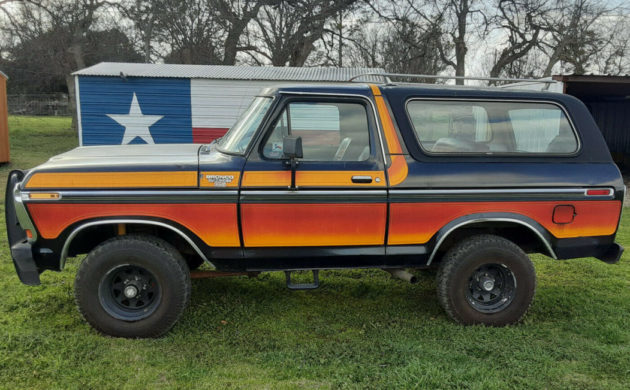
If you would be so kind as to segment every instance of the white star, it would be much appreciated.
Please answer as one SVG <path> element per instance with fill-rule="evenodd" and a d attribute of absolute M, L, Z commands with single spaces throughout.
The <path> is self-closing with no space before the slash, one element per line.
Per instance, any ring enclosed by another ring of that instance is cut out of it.
<path fill-rule="evenodd" d="M 148 128 L 164 117 L 160 115 L 143 115 L 135 93 L 134 94 L 128 115 L 116 114 L 108 114 L 106 115 L 126 128 L 124 134 L 121 144 L 127 144 L 137 137 L 139 137 L 148 144 L 155 144 L 149 129 Z"/>

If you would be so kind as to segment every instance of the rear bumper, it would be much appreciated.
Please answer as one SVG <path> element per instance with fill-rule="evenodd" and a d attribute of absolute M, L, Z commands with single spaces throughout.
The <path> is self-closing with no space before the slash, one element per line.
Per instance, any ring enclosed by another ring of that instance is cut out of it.
<path fill-rule="evenodd" d="M 16 271 L 21 282 L 27 285 L 31 285 L 32 286 L 40 284 L 39 272 L 34 259 L 31 244 L 24 242 L 16 244 L 11 247 L 11 254 Z"/>
<path fill-rule="evenodd" d="M 612 264 L 618 263 L 624 251 L 624 247 L 616 243 L 611 244 L 601 255 L 596 257 L 598 259 L 607 263 Z"/>
<path fill-rule="evenodd" d="M 615 235 L 609 236 L 587 237 L 560 239 L 556 241 L 553 247 L 558 259 L 565 259 L 593 257 L 610 264 L 618 263 L 624 251 L 624 247 L 614 241 Z"/>

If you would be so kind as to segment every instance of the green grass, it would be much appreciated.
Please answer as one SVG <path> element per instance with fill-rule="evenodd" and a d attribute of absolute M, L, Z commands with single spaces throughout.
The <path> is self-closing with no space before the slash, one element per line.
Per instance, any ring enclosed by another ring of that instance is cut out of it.
<path fill-rule="evenodd" d="M 538 290 L 534 303 L 522 324 L 505 328 L 463 327 L 450 322 L 437 304 L 434 279 L 423 273 L 417 286 L 395 280 L 383 271 L 323 271 L 321 289 L 309 292 L 288 292 L 281 273 L 263 274 L 258 279 L 238 278 L 194 280 L 191 304 L 178 324 L 163 338 L 156 340 L 126 340 L 101 336 L 81 320 L 73 301 L 73 279 L 80 259 L 73 259 L 62 273 L 44 272 L 41 287 L 26 287 L 17 280 L 5 240 L 0 240 L 0 388 L 145 388 L 162 387 L 239 388 L 451 388 L 489 389 L 502 388 L 599 389 L 629 388 L 630 382 L 630 262 L 626 254 L 619 265 L 608 265 L 592 258 L 558 262 L 542 256 L 533 256 L 538 275 Z M 50 156 L 73 147 L 77 142 L 67 119 L 10 117 L 12 165 L 2 167 L 4 177 L 9 169 L 33 167 Z M 630 248 L 630 214 L 626 212 L 617 241 Z"/>

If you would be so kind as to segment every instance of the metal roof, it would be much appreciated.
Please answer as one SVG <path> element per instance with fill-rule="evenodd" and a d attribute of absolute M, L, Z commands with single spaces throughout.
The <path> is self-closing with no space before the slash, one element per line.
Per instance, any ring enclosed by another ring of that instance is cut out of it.
<path fill-rule="evenodd" d="M 8 80 L 9 78 L 6 74 L 1 71 L 0 72 L 0 76 L 1 76 Z"/>
<path fill-rule="evenodd" d="M 96 65 L 74 72 L 73 75 L 80 76 L 113 76 L 136 77 L 185 78 L 240 80 L 298 81 L 311 81 L 340 82 L 347 81 L 351 78 L 364 73 L 384 73 L 382 68 L 349 68 L 315 67 L 232 66 L 222 65 L 196 65 L 162 64 L 122 63 L 103 62 Z M 361 81 L 372 82 L 381 82 L 383 77 L 375 76 L 361 77 Z"/>

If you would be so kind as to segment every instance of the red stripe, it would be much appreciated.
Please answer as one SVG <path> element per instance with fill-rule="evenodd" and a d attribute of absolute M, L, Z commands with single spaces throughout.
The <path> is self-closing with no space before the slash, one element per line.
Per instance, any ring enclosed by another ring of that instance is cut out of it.
<path fill-rule="evenodd" d="M 223 136 L 227 132 L 228 128 L 193 128 L 193 143 L 210 143 L 215 139 Z"/>

